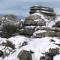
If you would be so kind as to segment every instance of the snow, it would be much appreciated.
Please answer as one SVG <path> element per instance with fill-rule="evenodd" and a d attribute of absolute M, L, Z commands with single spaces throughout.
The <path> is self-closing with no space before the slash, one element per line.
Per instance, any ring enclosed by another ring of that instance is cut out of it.
<path fill-rule="evenodd" d="M 48 32 L 45 30 L 39 30 L 35 32 L 34 31 L 33 36 L 36 36 L 36 34 L 41 33 Z"/>
<path fill-rule="evenodd" d="M 37 26 L 25 26 L 25 28 L 31 28 L 32 29 L 36 27 Z"/>
<path fill-rule="evenodd" d="M 1 38 L 0 36 L 0 45 L 2 42 L 6 42 L 7 39 L 5 38 Z"/>
<path fill-rule="evenodd" d="M 53 27 L 51 26 L 55 25 L 55 21 L 53 20 L 51 21 L 47 21 L 46 23 L 46 27 Z"/>
<path fill-rule="evenodd" d="M 32 14 L 32 16 L 36 16 L 37 15 L 41 17 L 41 19 L 37 19 L 33 21 L 41 21 L 43 19 L 45 22 L 46 20 L 46 27 L 51 27 L 55 24 L 55 20 L 53 20 L 50 18 L 49 20 L 45 18 L 45 16 L 41 13 L 36 13 Z M 60 18 L 55 19 L 58 20 L 60 20 Z M 45 12 L 45 11 L 44 10 L 44 12 Z M 47 11 L 47 13 L 48 13 L 48 12 Z"/>
<path fill-rule="evenodd" d="M 1 45 L 3 43 L 1 42 L 6 42 L 7 39 L 5 38 L 1 38 L 0 36 L 0 50 L 2 50 L 6 47 Z"/>
<path fill-rule="evenodd" d="M 60 16 L 57 16 L 56 20 L 54 21 L 56 22 L 60 21 Z"/>
<path fill-rule="evenodd" d="M 28 49 L 29 48 L 31 50 L 35 52 L 38 52 L 36 51 L 41 52 L 47 52 L 49 48 L 55 48 L 59 46 L 55 46 L 57 45 L 51 43 L 50 40 L 52 38 L 46 37 L 44 38 L 35 38 L 31 40 L 33 41 L 30 41 L 28 45 L 23 48 L 26 49 L 24 48 Z"/>
<path fill-rule="evenodd" d="M 35 32 L 35 33 L 39 34 L 37 33 L 42 33 L 47 31 L 45 30 L 39 30 Z"/>
<path fill-rule="evenodd" d="M 33 58 L 31 59 L 35 60 L 37 59 L 38 60 L 39 60 L 41 56 L 43 56 L 42 52 L 43 53 L 44 53 L 48 51 L 50 47 L 51 48 L 56 48 L 56 47 L 60 48 L 58 46 L 53 43 L 60 43 L 60 39 L 59 39 L 55 37 L 54 38 L 50 37 L 38 38 L 29 38 L 22 36 L 14 36 L 16 37 L 12 37 L 8 39 L 10 41 L 14 43 L 16 47 L 16 49 L 14 53 L 9 55 L 9 56 L 4 58 L 3 60 L 13 60 L 11 59 L 15 60 L 19 60 L 17 56 L 21 50 L 25 50 L 30 51 L 31 50 L 35 53 L 33 54 L 32 55 Z M 20 47 L 24 41 L 27 41 L 28 43 L 29 44 L 20 48 L 18 48 L 20 44 Z M 54 60 L 57 60 L 57 58 L 60 59 L 60 55 L 58 55 L 54 57 Z M 51 42 L 50 39 L 52 39 L 56 42 Z M 6 38 L 1 38 L 3 40 Z"/>
<path fill-rule="evenodd" d="M 28 38 L 27 38 L 23 36 L 15 36 L 8 39 L 8 40 L 12 42 L 14 45 L 15 43 L 15 48 L 17 48 L 22 45 L 22 44 L 24 41 L 28 41 Z"/>
<path fill-rule="evenodd" d="M 37 38 L 29 38 L 22 36 L 15 36 L 8 39 L 8 40 L 12 42 L 14 45 L 15 43 L 16 48 L 14 53 L 12 52 L 9 56 L 4 58 L 3 60 L 13 60 L 11 59 L 15 60 L 19 60 L 17 56 L 21 50 L 25 50 L 30 51 L 30 50 L 34 52 L 34 54 L 32 54 L 32 55 L 33 58 L 31 59 L 35 60 L 37 60 L 35 59 L 39 60 L 41 56 L 43 56 L 42 52 L 43 53 L 44 53 L 50 50 L 48 49 L 50 48 L 54 48 L 58 47 L 58 48 L 60 47 L 54 44 L 55 43 L 59 43 L 60 41 L 60 39 L 59 39 L 55 37 L 51 37 Z M 28 45 L 20 47 L 18 46 L 21 46 L 24 41 L 27 41 L 28 43 Z M 49 40 L 54 39 L 55 42 L 52 42 Z M 1 38 L 3 40 L 7 40 L 5 38 Z M 7 52 L 9 52 L 8 49 Z"/>
<path fill-rule="evenodd" d="M 60 60 L 60 54 L 58 55 L 56 55 L 53 60 Z"/>
<path fill-rule="evenodd" d="M 42 19 L 45 19 L 44 15 L 41 13 L 36 13 L 32 14 L 32 16 L 39 15 L 37 16 L 41 16 Z"/>
<path fill-rule="evenodd" d="M 40 57 L 43 56 L 41 53 L 37 52 L 38 53 L 35 53 L 31 56 L 33 57 L 32 60 L 36 60 L 37 57 L 37 60 L 40 60 Z"/>
<path fill-rule="evenodd" d="M 42 11 L 40 12 L 47 13 L 54 13 L 52 12 L 46 11 Z"/>
<path fill-rule="evenodd" d="M 2 60 L 13 60 L 11 59 L 15 60 L 19 60 L 17 56 L 19 52 L 18 48 L 17 50 L 14 54 L 10 55 Z"/>
<path fill-rule="evenodd" d="M 37 19 L 35 20 L 33 20 L 37 22 L 41 20 Z"/>
<path fill-rule="evenodd" d="M 0 60 L 2 60 L 2 57 L 0 57 Z"/>

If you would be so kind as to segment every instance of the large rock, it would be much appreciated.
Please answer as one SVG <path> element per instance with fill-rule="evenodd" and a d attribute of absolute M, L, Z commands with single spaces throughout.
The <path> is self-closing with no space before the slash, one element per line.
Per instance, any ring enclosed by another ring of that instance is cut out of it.
<path fill-rule="evenodd" d="M 59 21 L 55 23 L 54 27 L 60 27 L 60 21 Z"/>
<path fill-rule="evenodd" d="M 28 51 L 22 50 L 24 51 L 21 51 L 18 55 L 19 60 L 32 60 L 32 56 L 30 52 Z"/>
<path fill-rule="evenodd" d="M 45 6 L 35 5 L 31 7 L 30 8 L 30 14 L 36 13 L 38 11 L 48 16 L 55 16 L 56 15 L 53 8 L 47 7 Z"/>
<path fill-rule="evenodd" d="M 5 15 L 4 18 L 4 24 L 7 25 L 9 24 L 10 25 L 16 26 L 17 27 L 21 24 L 20 21 L 19 22 L 17 16 L 13 15 Z"/>
<path fill-rule="evenodd" d="M 32 26 L 30 25 L 37 26 L 42 26 L 46 25 L 46 23 L 44 19 L 44 16 L 42 14 L 38 13 L 35 13 L 31 15 L 26 18 L 24 24 L 26 26 Z"/>
<path fill-rule="evenodd" d="M 24 35 L 29 37 L 33 35 L 34 29 L 28 28 L 22 28 L 24 29 L 20 29 L 19 34 Z"/>
<path fill-rule="evenodd" d="M 37 38 L 48 37 L 60 37 L 60 32 L 56 31 L 47 31 L 45 32 L 40 32 L 33 35 L 33 37 Z"/>
<path fill-rule="evenodd" d="M 4 35 L 5 38 L 7 34 L 8 37 L 9 36 L 14 33 L 16 33 L 21 27 L 22 29 L 22 23 L 19 21 L 18 21 L 16 16 L 14 15 L 6 15 L 2 17 L 2 20 L 0 20 L 1 22 L 0 27 L 0 31 L 4 32 L 0 35 Z"/>
<path fill-rule="evenodd" d="M 0 57 L 4 56 L 3 55 L 3 51 L 0 50 Z"/>

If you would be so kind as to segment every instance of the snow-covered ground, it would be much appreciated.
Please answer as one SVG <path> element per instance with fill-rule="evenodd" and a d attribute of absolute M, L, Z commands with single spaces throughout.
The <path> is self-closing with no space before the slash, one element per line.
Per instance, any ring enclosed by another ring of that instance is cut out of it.
<path fill-rule="evenodd" d="M 32 59 L 35 60 L 39 60 L 41 55 L 42 56 L 44 55 L 42 53 L 48 52 L 49 48 L 54 48 L 58 47 L 58 48 L 60 47 L 56 45 L 53 43 L 58 43 L 59 44 L 60 43 L 60 39 L 59 39 L 55 37 L 51 37 L 37 38 L 29 38 L 22 36 L 15 36 L 8 39 L 8 40 L 12 42 L 14 45 L 15 43 L 16 50 L 15 48 L 15 52 L 10 54 L 9 56 L 4 58 L 3 60 L 13 60 L 11 59 L 15 60 L 19 60 L 17 57 L 17 56 L 21 50 L 25 50 L 30 51 L 30 50 L 34 52 L 34 54 L 32 54 Z M 5 38 L 0 38 L 0 42 L 1 40 L 0 45 L 1 43 L 2 42 L 6 42 L 7 39 Z M 28 44 L 29 45 L 22 46 L 22 45 L 25 40 Z M 53 39 L 55 42 L 52 42 L 49 40 Z M 56 60 L 55 57 L 54 59 Z M 2 47 L 3 49 L 3 46 Z M 20 48 L 20 46 L 21 46 L 21 47 Z M 12 50 L 12 52 L 13 52 L 13 51 Z"/>
<path fill-rule="evenodd" d="M 57 54 L 54 58 L 54 60 L 60 60 L 60 53 L 58 56 Z"/>

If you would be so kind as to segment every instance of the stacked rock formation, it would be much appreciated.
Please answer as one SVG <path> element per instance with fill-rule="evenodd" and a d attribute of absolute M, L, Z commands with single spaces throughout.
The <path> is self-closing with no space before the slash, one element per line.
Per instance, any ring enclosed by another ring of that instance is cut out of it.
<path fill-rule="evenodd" d="M 56 13 L 55 13 L 53 8 L 49 8 L 49 7 L 34 5 L 36 6 L 32 6 L 30 9 L 29 16 L 26 17 L 24 22 L 19 21 L 15 15 L 9 15 L 1 16 L 0 19 L 0 35 L 5 36 L 3 37 L 7 36 L 7 37 L 11 35 L 16 35 L 16 33 L 22 35 L 29 36 L 32 37 L 30 36 L 37 37 L 43 37 L 47 36 L 51 37 L 49 36 L 55 37 L 53 36 L 58 37 L 60 36 L 60 22 L 59 18 L 55 18 L 57 17 Z"/>
<path fill-rule="evenodd" d="M 43 6 L 35 5 L 36 6 L 32 6 L 30 9 L 30 14 L 32 14 L 38 12 L 44 14 L 46 16 L 51 17 L 55 17 L 56 15 L 53 9 L 54 8 L 51 8 Z"/>
<path fill-rule="evenodd" d="M 32 6 L 30 9 L 30 13 L 29 11 L 30 15 L 27 17 L 26 18 L 24 24 L 24 29 L 28 28 L 27 29 L 27 30 L 31 30 L 32 32 L 31 36 L 32 34 L 36 37 L 41 37 L 44 36 L 42 37 L 49 36 L 53 36 L 51 37 L 56 36 L 60 36 L 58 33 L 60 32 L 54 32 L 56 31 L 60 31 L 60 28 L 56 28 L 56 27 L 57 26 L 53 27 L 55 23 L 56 18 L 56 14 L 53 9 L 54 8 L 52 8 L 41 6 L 35 5 L 37 6 Z M 25 34 L 30 34 L 30 31 L 29 31 Z M 38 32 L 36 31 L 41 30 Z M 57 23 L 56 22 L 56 24 L 57 24 Z M 58 25 L 59 25 L 59 24 L 58 23 Z M 39 27 L 38 28 L 38 26 L 39 26 Z M 37 35 L 38 36 L 36 36 L 36 35 Z"/>

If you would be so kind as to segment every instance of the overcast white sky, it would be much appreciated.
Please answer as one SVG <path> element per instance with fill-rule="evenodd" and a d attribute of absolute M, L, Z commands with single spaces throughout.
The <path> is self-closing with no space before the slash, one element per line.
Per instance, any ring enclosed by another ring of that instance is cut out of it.
<path fill-rule="evenodd" d="M 42 5 L 47 6 L 54 8 L 57 13 L 60 13 L 60 0 L 0 0 L 0 14 L 14 14 L 23 16 L 27 16 L 27 15 L 29 11 L 30 6 L 38 4 L 38 5 Z"/>

